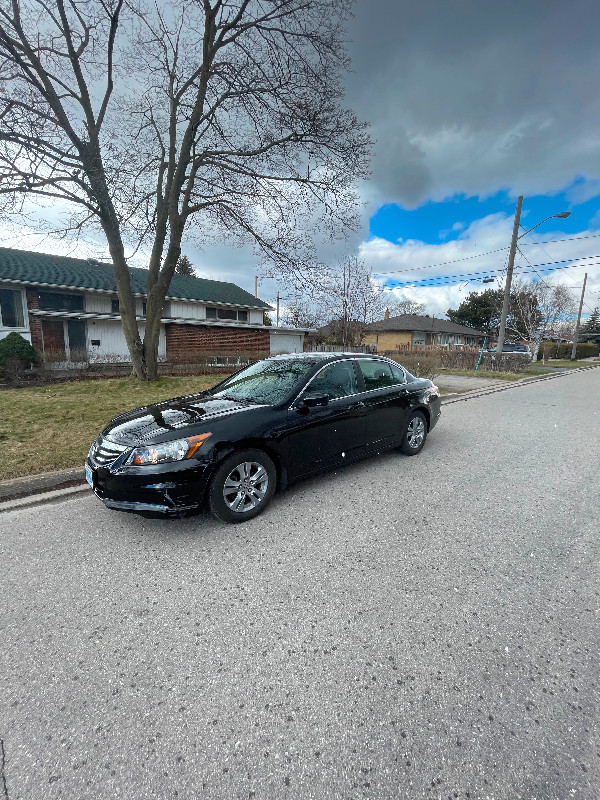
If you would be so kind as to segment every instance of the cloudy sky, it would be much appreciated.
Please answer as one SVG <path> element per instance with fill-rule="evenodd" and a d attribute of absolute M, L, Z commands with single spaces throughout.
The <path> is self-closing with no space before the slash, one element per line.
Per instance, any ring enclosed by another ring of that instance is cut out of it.
<path fill-rule="evenodd" d="M 542 1 L 422 0 L 358 0 L 349 33 L 353 70 L 347 81 L 347 102 L 370 124 L 376 141 L 371 180 L 359 187 L 365 203 L 361 230 L 347 244 L 340 244 L 340 254 L 355 246 L 383 283 L 401 296 L 425 302 L 429 313 L 442 314 L 450 307 L 456 307 L 468 292 L 484 288 L 480 280 L 488 274 L 501 280 L 507 257 L 517 195 L 524 195 L 521 233 L 556 212 L 571 211 L 570 219 L 550 219 L 522 240 L 516 268 L 523 276 L 567 283 L 578 296 L 586 270 L 589 276 L 584 314 L 599 303 L 600 280 L 600 174 L 600 19 L 588 1 Z M 257 266 L 250 250 L 220 246 L 199 252 L 190 246 L 184 249 L 202 276 L 232 281 L 253 292 Z M 266 280 L 260 285 L 260 296 L 270 302 L 279 287 Z M 43 248 L 62 252 L 61 245 L 46 241 Z"/>

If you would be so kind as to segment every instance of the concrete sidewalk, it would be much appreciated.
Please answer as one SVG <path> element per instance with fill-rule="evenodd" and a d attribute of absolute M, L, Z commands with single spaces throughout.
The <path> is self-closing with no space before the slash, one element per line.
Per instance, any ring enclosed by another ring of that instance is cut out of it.
<path fill-rule="evenodd" d="M 439 374 L 433 381 L 439 388 L 449 392 L 463 392 L 477 390 L 475 389 L 489 388 L 507 383 L 514 383 L 495 379 L 461 376 L 450 374 Z"/>

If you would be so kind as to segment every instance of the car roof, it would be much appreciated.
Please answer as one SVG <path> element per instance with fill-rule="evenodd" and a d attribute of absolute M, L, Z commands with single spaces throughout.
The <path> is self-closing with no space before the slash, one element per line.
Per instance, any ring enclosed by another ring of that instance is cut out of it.
<path fill-rule="evenodd" d="M 324 362 L 328 360 L 337 360 L 341 358 L 373 358 L 381 360 L 386 360 L 385 358 L 376 354 L 366 353 L 342 352 L 304 352 L 298 353 L 281 354 L 272 356 L 264 360 L 307 360 Z"/>

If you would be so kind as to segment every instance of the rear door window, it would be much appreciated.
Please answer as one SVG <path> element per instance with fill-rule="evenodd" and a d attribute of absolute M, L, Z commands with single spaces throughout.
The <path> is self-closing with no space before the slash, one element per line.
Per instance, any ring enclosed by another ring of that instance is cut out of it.
<path fill-rule="evenodd" d="M 364 359 L 356 359 L 362 373 L 365 385 L 365 391 L 370 391 L 384 388 L 394 386 L 400 383 L 404 382 L 404 376 L 400 368 L 393 370 L 390 364 L 386 362 L 368 360 Z"/>
<path fill-rule="evenodd" d="M 306 393 L 327 395 L 330 400 L 356 394 L 358 390 L 355 372 L 351 361 L 344 361 L 332 364 L 324 368 L 315 376 L 306 389 Z"/>

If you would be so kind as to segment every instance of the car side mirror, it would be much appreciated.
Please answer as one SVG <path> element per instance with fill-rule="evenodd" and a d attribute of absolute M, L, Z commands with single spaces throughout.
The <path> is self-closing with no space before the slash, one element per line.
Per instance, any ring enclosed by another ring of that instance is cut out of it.
<path fill-rule="evenodd" d="M 300 407 L 310 408 L 322 405 L 323 406 L 327 405 L 329 401 L 328 395 L 324 394 L 318 394 L 308 394 L 304 396 L 301 400 Z"/>

